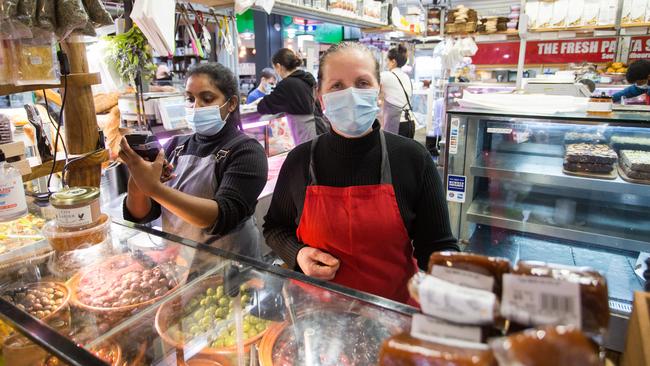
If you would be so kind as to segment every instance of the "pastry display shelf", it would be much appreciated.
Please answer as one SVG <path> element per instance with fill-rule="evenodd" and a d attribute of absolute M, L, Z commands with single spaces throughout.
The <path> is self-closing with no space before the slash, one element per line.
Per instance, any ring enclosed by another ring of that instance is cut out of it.
<path fill-rule="evenodd" d="M 643 210 L 636 211 L 628 206 L 601 205 L 587 201 L 578 201 L 574 224 L 563 225 L 553 222 L 555 197 L 537 194 L 535 197 L 515 204 L 496 201 L 485 196 L 480 196 L 474 199 L 467 212 L 467 219 L 471 222 L 495 227 L 585 243 L 595 246 L 635 252 L 650 250 L 648 239 L 650 235 L 650 218 L 644 216 Z M 589 210 L 580 209 L 581 204 Z"/>
<path fill-rule="evenodd" d="M 373 28 L 387 26 L 386 22 L 374 21 L 361 18 L 343 15 L 334 13 L 328 10 L 313 8 L 313 7 L 290 3 L 289 1 L 276 1 L 271 11 L 275 14 L 289 16 L 299 17 L 316 21 L 320 21 L 339 25 L 362 28 Z M 229 0 L 191 0 L 192 3 L 196 3 L 212 7 L 221 8 L 233 8 L 235 1 Z"/>
<path fill-rule="evenodd" d="M 101 77 L 99 73 L 74 73 L 67 76 L 67 80 L 66 82 L 68 87 L 80 87 L 101 84 Z M 12 85 L 0 84 L 0 95 L 5 95 L 32 91 L 45 89 L 62 88 L 64 84 L 63 80 L 58 84 L 49 84 L 27 85 L 18 86 Z"/>
<path fill-rule="evenodd" d="M 370 28 L 364 28 L 360 30 L 365 33 L 378 34 L 383 33 L 398 32 L 402 32 L 404 35 L 414 37 L 418 37 L 422 36 L 422 33 L 419 33 L 404 29 L 402 29 L 398 28 L 393 25 L 389 26 L 386 26 Z"/>
<path fill-rule="evenodd" d="M 515 180 L 530 183 L 563 188 L 569 187 L 601 192 L 634 194 L 642 196 L 650 196 L 650 185 L 630 183 L 618 177 L 614 180 L 570 176 L 563 173 L 563 158 L 550 156 L 536 155 L 527 155 L 523 153 L 514 153 L 498 152 L 479 157 L 471 167 L 471 173 L 476 176 L 483 177 Z M 538 148 L 542 151 L 546 145 L 548 153 L 561 149 L 557 146 L 539 144 L 542 146 L 533 146 L 532 150 Z"/>
<path fill-rule="evenodd" d="M 537 28 L 529 29 L 529 32 L 534 33 L 553 32 L 566 31 L 585 32 L 589 32 L 599 30 L 615 30 L 615 25 L 604 25 L 582 26 L 559 27 L 555 28 Z"/>
<path fill-rule="evenodd" d="M 623 23 L 619 26 L 622 28 L 633 28 L 646 27 L 650 27 L 650 22 L 645 22 L 641 23 Z"/>

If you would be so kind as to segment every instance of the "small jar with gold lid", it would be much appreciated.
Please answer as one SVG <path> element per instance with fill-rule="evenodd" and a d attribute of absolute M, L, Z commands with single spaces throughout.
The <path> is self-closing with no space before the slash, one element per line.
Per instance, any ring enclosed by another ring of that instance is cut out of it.
<path fill-rule="evenodd" d="M 55 220 L 57 225 L 62 228 L 73 229 L 80 229 L 91 226 L 99 220 L 101 215 L 100 200 L 100 192 L 98 188 L 92 187 L 70 187 L 55 193 L 50 196 L 50 203 L 55 209 Z"/>

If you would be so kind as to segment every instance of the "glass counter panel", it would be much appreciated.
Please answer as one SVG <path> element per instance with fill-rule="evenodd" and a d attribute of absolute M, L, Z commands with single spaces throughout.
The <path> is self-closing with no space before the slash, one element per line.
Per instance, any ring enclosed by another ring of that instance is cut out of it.
<path fill-rule="evenodd" d="M 311 281 L 307 277 L 148 229 L 113 223 L 109 234 L 101 243 L 69 252 L 52 252 L 45 261 L 1 272 L 0 314 L 13 314 L 6 323 L 29 334 L 50 331 L 53 335 L 35 344 L 9 328 L 5 333 L 9 340 L 20 339 L 17 354 L 4 352 L 11 360 L 30 355 L 22 365 L 86 364 L 78 361 L 89 353 L 112 358 L 114 365 L 226 365 L 273 364 L 272 360 L 283 360 L 283 364 L 374 364 L 382 341 L 391 335 L 408 329 L 412 308 L 380 298 L 331 285 Z M 77 350 L 57 354 L 58 347 L 66 342 Z M 2 348 L 11 351 L 6 341 Z M 84 354 L 75 344 L 88 351 Z M 6 329 L 0 325 L 0 334 Z"/>

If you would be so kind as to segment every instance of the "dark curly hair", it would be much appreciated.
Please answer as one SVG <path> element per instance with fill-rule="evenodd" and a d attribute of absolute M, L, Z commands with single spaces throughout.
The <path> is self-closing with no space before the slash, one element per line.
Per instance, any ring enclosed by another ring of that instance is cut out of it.
<path fill-rule="evenodd" d="M 626 78 L 629 83 L 635 83 L 642 80 L 647 80 L 650 76 L 650 61 L 645 59 L 641 59 L 636 61 L 629 65 L 628 69 L 626 73 Z"/>
<path fill-rule="evenodd" d="M 201 63 L 189 69 L 187 75 L 187 79 L 192 76 L 199 75 L 205 75 L 209 77 L 212 85 L 224 94 L 227 100 L 229 100 L 234 97 L 237 98 L 237 108 L 231 113 L 230 113 L 226 121 L 227 123 L 234 124 L 242 129 L 240 112 L 239 107 L 239 95 L 238 82 L 233 72 L 222 64 L 218 63 Z"/>
<path fill-rule="evenodd" d="M 375 76 L 378 83 L 380 82 L 380 67 L 379 63 L 377 59 L 373 54 L 368 47 L 360 43 L 354 42 L 344 42 L 335 44 L 328 48 L 325 52 L 320 59 L 318 73 L 318 77 L 319 89 L 322 83 L 323 75 L 323 70 L 329 57 L 333 54 L 347 50 L 351 49 L 360 51 L 360 52 L 365 54 L 374 61 L 375 69 Z"/>

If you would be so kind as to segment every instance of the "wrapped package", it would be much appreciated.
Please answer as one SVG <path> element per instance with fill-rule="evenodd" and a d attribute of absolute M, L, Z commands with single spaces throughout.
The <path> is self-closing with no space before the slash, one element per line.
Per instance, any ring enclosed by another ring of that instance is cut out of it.
<path fill-rule="evenodd" d="M 113 20 L 110 14 L 106 9 L 103 4 L 100 0 L 83 0 L 83 5 L 85 9 L 88 16 L 92 22 L 98 25 L 113 25 Z"/>
<path fill-rule="evenodd" d="M 540 1 L 534 0 L 532 1 L 527 1 L 525 7 L 525 12 L 528 16 L 529 17 L 528 24 L 529 29 L 534 29 L 539 27 L 538 22 L 538 17 L 539 7 Z"/>
<path fill-rule="evenodd" d="M 540 1 L 539 4 L 537 20 L 537 28 L 547 28 L 551 27 L 552 23 L 553 13 L 553 2 Z"/>
<path fill-rule="evenodd" d="M 459 285 L 477 289 L 491 291 L 499 297 L 501 296 L 501 285 L 503 274 L 511 272 L 511 266 L 509 260 L 502 258 L 484 256 L 470 253 L 450 252 L 435 252 L 429 257 L 428 270 L 429 274 L 449 282 Z"/>
<path fill-rule="evenodd" d="M 380 350 L 379 363 L 380 366 L 496 366 L 497 364 L 491 351 L 483 347 L 477 347 L 473 348 L 468 346 L 455 345 L 451 342 L 448 344 L 437 343 L 417 338 L 405 333 L 402 333 L 391 337 L 384 341 Z"/>
<path fill-rule="evenodd" d="M 74 31 L 84 29 L 89 21 L 89 18 L 83 6 L 82 0 L 56 0 L 56 12 L 57 24 L 56 35 L 62 40 L 66 38 Z"/>
<path fill-rule="evenodd" d="M 601 0 L 600 5 L 600 9 L 598 19 L 598 25 L 607 25 L 607 26 L 615 24 L 617 15 L 618 1 L 616 0 Z"/>
<path fill-rule="evenodd" d="M 569 0 L 558 0 L 553 3 L 553 9 L 551 21 L 551 27 L 566 27 L 566 20 L 568 12 L 569 4 Z"/>
<path fill-rule="evenodd" d="M 37 0 L 36 17 L 36 22 L 39 28 L 49 31 L 54 31 L 56 27 L 55 1 L 51 0 Z"/>
<path fill-rule="evenodd" d="M 600 10 L 601 0 L 584 0 L 583 17 L 582 15 L 583 21 L 582 25 L 589 26 L 597 25 L 598 23 Z"/>
<path fill-rule="evenodd" d="M 24 38 L 31 38 L 32 34 L 29 27 L 18 20 L 19 9 L 24 12 L 23 8 L 20 4 L 19 0 L 0 0 L 0 39 L 12 39 L 14 40 Z"/>
<path fill-rule="evenodd" d="M 605 278 L 598 272 L 587 267 L 572 267 L 533 261 L 520 261 L 510 274 L 504 275 L 501 314 L 507 318 L 519 324 L 536 326 L 541 325 L 573 325 L 588 333 L 599 334 L 607 330 L 609 319 L 609 309 L 607 284 Z"/>
<path fill-rule="evenodd" d="M 14 84 L 14 75 L 13 71 L 14 59 L 14 46 L 13 41 L 0 39 L 0 85 L 5 84 Z"/>
<path fill-rule="evenodd" d="M 584 9 L 584 0 L 572 0 L 569 7 L 568 6 L 568 11 L 566 21 L 566 26 L 573 27 L 582 25 L 583 19 L 582 20 Z"/>
<path fill-rule="evenodd" d="M 16 15 L 17 19 L 28 27 L 31 27 L 35 19 L 36 14 L 36 10 L 37 0 L 20 0 L 18 3 Z"/>
<path fill-rule="evenodd" d="M 490 344 L 494 354 L 500 365 L 525 366 L 596 366 L 601 365 L 595 345 L 582 333 L 576 328 L 561 326 L 538 329 L 530 329 L 505 337 L 492 340 Z"/>
<path fill-rule="evenodd" d="M 646 14 L 645 10 L 647 6 L 647 1 L 645 0 L 633 0 L 632 7 L 632 9 L 634 9 L 633 13 L 631 15 L 631 22 L 634 23 L 643 23 L 645 20 Z"/>
<path fill-rule="evenodd" d="M 490 290 L 482 290 L 458 285 L 424 273 L 417 273 L 409 280 L 408 287 L 410 296 L 420 303 L 423 313 L 437 318 L 460 324 L 483 325 L 492 325 L 498 317 L 499 302 L 495 294 Z"/>
<path fill-rule="evenodd" d="M 17 65 L 15 79 L 15 85 L 21 85 L 52 84 L 59 84 L 59 65 L 56 57 L 55 40 L 52 33 L 35 38 L 16 41 L 16 61 Z"/>

